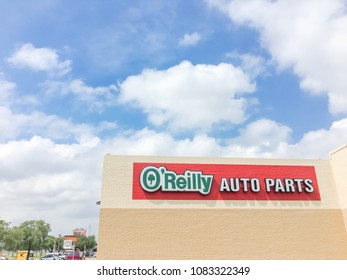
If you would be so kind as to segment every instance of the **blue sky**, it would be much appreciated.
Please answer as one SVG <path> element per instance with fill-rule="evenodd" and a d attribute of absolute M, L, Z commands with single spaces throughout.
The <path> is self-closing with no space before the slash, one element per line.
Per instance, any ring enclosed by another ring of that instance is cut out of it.
<path fill-rule="evenodd" d="M 15 225 L 28 219 L 43 219 L 52 224 L 53 234 L 70 234 L 75 227 L 89 228 L 92 234 L 97 234 L 99 211 L 94 201 L 100 200 L 102 164 L 104 153 L 145 155 L 299 158 L 328 158 L 329 152 L 347 143 L 347 35 L 346 1 L 238 0 L 175 1 L 143 0 L 124 1 L 116 0 L 92 1 L 39 0 L 23 1 L 0 1 L 0 217 Z"/>

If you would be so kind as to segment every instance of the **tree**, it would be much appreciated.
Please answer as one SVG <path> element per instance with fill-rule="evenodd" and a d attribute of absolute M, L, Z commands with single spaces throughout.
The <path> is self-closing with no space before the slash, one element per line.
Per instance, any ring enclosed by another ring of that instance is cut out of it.
<path fill-rule="evenodd" d="M 1 219 L 0 220 L 0 241 L 2 241 L 5 234 L 8 229 L 9 223 L 8 223 L 5 221 Z"/>
<path fill-rule="evenodd" d="M 1 251 L 4 245 L 4 240 L 7 233 L 9 229 L 9 223 L 8 223 L 5 221 L 0 219 L 0 251 Z"/>
<path fill-rule="evenodd" d="M 63 248 L 63 244 L 64 240 L 59 234 L 59 237 L 52 236 L 48 236 L 45 241 L 42 247 L 42 249 L 48 250 L 50 252 L 60 252 Z"/>
<path fill-rule="evenodd" d="M 45 242 L 48 237 L 48 234 L 51 230 L 50 225 L 42 220 L 33 220 L 29 221 L 24 222 L 18 227 L 20 231 L 22 231 L 23 236 L 22 241 L 20 244 L 21 249 L 28 250 L 28 259 L 29 257 L 30 251 L 31 249 L 36 250 L 40 250 L 42 249 Z"/>
<path fill-rule="evenodd" d="M 49 251 L 49 252 L 53 252 L 55 248 L 56 237 L 52 236 L 48 236 L 44 243 L 42 247 L 44 248 L 41 248 Z"/>
<path fill-rule="evenodd" d="M 62 250 L 63 250 L 64 239 L 60 234 L 58 238 L 56 238 L 56 251 L 59 252 Z"/>
<path fill-rule="evenodd" d="M 19 225 L 11 228 L 9 227 L 9 223 L 1 219 L 0 220 L 0 250 L 3 249 L 14 252 L 20 250 L 28 250 L 28 257 L 31 250 L 37 250 L 48 249 L 47 245 L 52 251 L 54 247 L 55 237 L 51 237 L 50 240 L 52 241 L 53 247 L 49 246 L 49 241 L 48 243 L 49 236 L 48 234 L 51 230 L 50 224 L 49 224 L 42 220 L 36 220 L 26 221 Z M 62 241 L 59 235 L 59 239 L 56 240 L 56 244 L 62 248 Z"/>
<path fill-rule="evenodd" d="M 7 251 L 12 251 L 12 252 L 16 251 L 20 249 L 20 244 L 22 243 L 23 237 L 23 231 L 17 227 L 12 227 L 14 228 L 9 228 L 5 234 L 4 239 L 4 249 Z"/>
<path fill-rule="evenodd" d="M 94 235 L 88 236 L 86 236 L 82 235 L 78 237 L 78 240 L 75 246 L 76 247 L 80 248 L 83 252 L 84 249 L 89 250 L 90 250 L 96 246 L 97 244 Z"/>
<path fill-rule="evenodd" d="M 43 245 L 48 237 L 48 234 L 51 230 L 50 224 L 47 223 L 42 220 L 35 221 L 36 223 L 37 236 L 38 240 L 39 246 L 41 249 L 43 246 Z"/>

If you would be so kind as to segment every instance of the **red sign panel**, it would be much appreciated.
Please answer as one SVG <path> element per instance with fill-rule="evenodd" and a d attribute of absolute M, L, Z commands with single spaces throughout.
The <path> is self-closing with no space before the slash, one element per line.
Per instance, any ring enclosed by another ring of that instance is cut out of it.
<path fill-rule="evenodd" d="M 133 163 L 133 189 L 132 198 L 135 200 L 304 200 L 320 200 L 320 195 L 314 166 L 295 166 L 261 165 L 209 164 L 189 164 L 155 163 Z"/>

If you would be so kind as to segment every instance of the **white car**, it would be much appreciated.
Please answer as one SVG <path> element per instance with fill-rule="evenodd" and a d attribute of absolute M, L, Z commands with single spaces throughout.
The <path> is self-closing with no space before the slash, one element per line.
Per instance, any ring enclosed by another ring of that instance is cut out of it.
<path fill-rule="evenodd" d="M 62 260 L 62 258 L 61 258 L 56 254 L 51 254 L 53 253 L 49 254 L 48 254 L 43 257 L 39 258 L 39 260 Z"/>

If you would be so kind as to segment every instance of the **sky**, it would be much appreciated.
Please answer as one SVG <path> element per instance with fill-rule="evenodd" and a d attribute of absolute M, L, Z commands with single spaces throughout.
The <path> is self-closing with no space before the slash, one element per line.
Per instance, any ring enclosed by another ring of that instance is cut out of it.
<path fill-rule="evenodd" d="M 53 235 L 69 235 L 76 228 L 85 228 L 89 234 L 98 236 L 99 208 L 96 204 L 101 196 L 103 158 L 105 154 L 131 155 L 186 156 L 269 158 L 328 159 L 330 152 L 347 143 L 347 1 L 343 0 L 174 0 L 134 0 L 130 1 L 112 0 L 51 0 L 13 1 L 0 0 L 0 218 L 16 226 L 24 221 L 43 219 L 51 225 Z"/>

